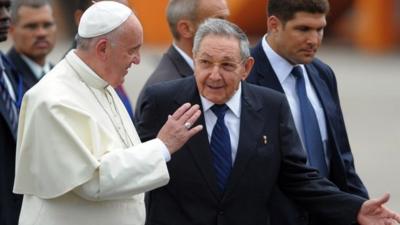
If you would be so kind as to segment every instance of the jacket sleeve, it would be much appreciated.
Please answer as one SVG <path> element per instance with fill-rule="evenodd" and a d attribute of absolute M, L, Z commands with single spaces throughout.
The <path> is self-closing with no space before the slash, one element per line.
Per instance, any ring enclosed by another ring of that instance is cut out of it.
<path fill-rule="evenodd" d="M 153 140 L 137 145 L 128 149 L 123 149 L 110 152 L 101 158 L 99 167 L 95 172 L 90 180 L 74 189 L 75 193 L 88 200 L 96 201 L 105 200 L 126 199 L 133 195 L 142 193 L 167 184 L 169 178 L 166 172 L 166 162 L 160 150 L 162 148 L 166 148 L 164 144 L 158 139 Z"/>
<path fill-rule="evenodd" d="M 331 68 L 328 65 L 324 64 L 318 60 L 315 60 L 312 65 L 314 65 L 317 70 L 320 74 L 323 74 L 322 78 L 325 82 L 330 92 L 336 108 L 335 116 L 337 117 L 338 122 L 334 124 L 336 132 L 341 137 L 337 137 L 338 143 L 336 143 L 340 152 L 340 156 L 343 162 L 344 170 L 346 174 L 346 184 L 347 192 L 360 196 L 364 198 L 369 198 L 367 190 L 365 186 L 356 172 L 354 162 L 354 158 L 351 149 L 345 124 L 344 118 L 341 107 L 338 91 L 337 83 L 335 75 Z"/>
<path fill-rule="evenodd" d="M 365 199 L 359 197 L 348 193 L 342 192 L 332 183 L 318 174 L 317 170 L 307 167 L 305 163 L 305 156 L 301 146 L 300 140 L 297 134 L 287 101 L 284 98 L 281 105 L 280 118 L 280 142 L 282 158 L 282 164 L 281 173 L 279 179 L 279 185 L 284 192 L 293 199 L 312 213 L 318 214 L 335 224 L 351 224 L 355 222 L 357 214 L 361 206 Z"/>

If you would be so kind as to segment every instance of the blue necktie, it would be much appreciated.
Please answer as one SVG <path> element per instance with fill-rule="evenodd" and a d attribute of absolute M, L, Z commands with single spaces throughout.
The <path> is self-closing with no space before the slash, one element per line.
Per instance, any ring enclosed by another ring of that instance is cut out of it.
<path fill-rule="evenodd" d="M 217 121 L 213 129 L 211 139 L 210 147 L 213 154 L 214 164 L 214 168 L 215 168 L 218 186 L 221 192 L 223 192 L 232 167 L 231 143 L 230 140 L 229 132 L 225 124 L 224 119 L 225 114 L 229 107 L 225 105 L 215 105 L 210 108 L 217 117 Z"/>
<path fill-rule="evenodd" d="M 1 65 L 0 68 L 0 96 L 5 112 L 7 118 L 5 118 L 6 121 L 15 139 L 16 137 L 18 122 L 18 113 L 17 108 L 13 99 L 12 98 L 6 85 L 5 77 L 6 75 Z"/>
<path fill-rule="evenodd" d="M 319 127 L 317 118 L 313 107 L 307 96 L 304 76 L 303 75 L 302 68 L 299 66 L 295 66 L 291 72 L 293 76 L 297 78 L 296 85 L 296 89 L 300 104 L 301 117 L 303 128 L 304 143 L 308 156 L 308 160 L 310 165 L 318 169 L 321 175 L 326 177 L 328 175 L 328 171 L 325 159 L 325 154 L 322 141 L 321 134 Z"/>

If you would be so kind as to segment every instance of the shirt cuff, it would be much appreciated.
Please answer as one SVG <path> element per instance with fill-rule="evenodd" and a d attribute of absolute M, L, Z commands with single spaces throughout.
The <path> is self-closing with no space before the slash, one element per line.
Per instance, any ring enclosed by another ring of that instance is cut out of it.
<path fill-rule="evenodd" d="M 171 156 L 166 145 L 158 138 L 154 139 L 154 144 L 158 145 L 160 146 L 160 150 L 166 162 L 169 162 L 171 158 Z"/>

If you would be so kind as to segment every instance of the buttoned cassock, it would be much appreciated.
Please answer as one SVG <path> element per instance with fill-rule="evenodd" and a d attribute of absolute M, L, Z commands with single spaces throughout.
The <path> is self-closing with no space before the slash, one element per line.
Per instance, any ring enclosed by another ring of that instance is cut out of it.
<path fill-rule="evenodd" d="M 24 197 L 19 224 L 30 224 L 53 225 L 72 224 L 76 225 L 143 224 L 145 219 L 144 192 L 166 184 L 169 178 L 164 155 L 161 150 L 165 145 L 157 138 L 142 144 L 127 112 L 113 89 L 83 62 L 72 50 L 64 59 L 24 96 L 20 116 L 20 126 L 18 132 L 16 163 L 16 174 L 14 192 L 24 194 Z"/>

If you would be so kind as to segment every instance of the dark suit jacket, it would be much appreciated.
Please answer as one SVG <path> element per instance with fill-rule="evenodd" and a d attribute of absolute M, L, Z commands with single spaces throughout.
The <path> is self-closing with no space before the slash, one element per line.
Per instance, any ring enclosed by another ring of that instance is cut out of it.
<path fill-rule="evenodd" d="M 12 64 L 14 65 L 17 70 L 21 75 L 23 79 L 24 86 L 27 90 L 29 89 L 39 81 L 36 77 L 33 72 L 29 66 L 21 57 L 16 51 L 14 47 L 7 52 L 7 55 Z"/>
<path fill-rule="evenodd" d="M 12 193 L 14 180 L 15 168 L 15 157 L 16 141 L 6 120 L 7 113 L 5 113 L 5 104 L 0 97 L 0 224 L 5 225 L 14 225 L 18 224 L 18 220 L 22 199 L 22 195 L 16 195 Z M 1 51 L 0 56 L 2 58 L 5 70 L 13 86 L 14 90 L 18 90 L 17 89 L 18 78 L 15 70 L 11 66 Z"/>
<path fill-rule="evenodd" d="M 343 191 L 363 197 L 368 199 L 368 194 L 366 189 L 356 172 L 354 166 L 354 162 L 349 143 L 342 113 L 340 105 L 335 75 L 329 66 L 315 58 L 310 64 L 305 65 L 307 72 L 325 113 L 329 141 L 328 150 L 331 154 L 330 169 L 330 174 L 329 179 Z M 283 89 L 262 47 L 261 41 L 251 50 L 251 54 L 255 59 L 255 64 L 247 80 L 248 82 L 274 89 L 283 93 Z M 272 209 L 277 219 L 276 225 L 290 225 L 307 224 L 305 219 L 307 216 L 300 206 L 296 206 L 281 193 L 274 194 L 276 203 Z M 328 222 L 315 217 L 311 217 L 311 224 L 328 224 Z M 285 220 L 280 219 L 285 217 Z"/>
<path fill-rule="evenodd" d="M 160 62 L 155 70 L 150 76 L 143 87 L 139 95 L 136 106 L 136 110 L 135 114 L 140 113 L 141 109 L 137 108 L 142 105 L 142 99 L 143 91 L 150 85 L 164 81 L 174 80 L 177 79 L 193 75 L 193 70 L 175 48 L 171 45 L 167 51 L 162 57 Z"/>
<path fill-rule="evenodd" d="M 275 91 L 242 82 L 242 93 L 240 135 L 236 159 L 224 193 L 218 191 L 207 134 L 206 128 L 187 142 L 172 158 L 167 164 L 170 175 L 170 182 L 165 186 L 152 191 L 148 194 L 147 209 L 147 225 L 269 225 L 269 208 L 272 189 L 277 183 L 290 196 L 308 209 L 321 215 L 338 224 L 347 224 L 355 220 L 356 213 L 364 200 L 359 197 L 340 192 L 333 184 L 318 175 L 317 171 L 305 166 L 306 159 L 292 119 L 289 107 L 284 95 Z M 158 131 L 171 113 L 184 103 L 201 104 L 194 77 L 189 77 L 152 86 L 145 91 L 141 115 L 137 120 L 137 129 L 141 138 L 145 141 L 155 137 Z M 206 126 L 202 115 L 198 122 Z M 267 144 L 263 140 L 263 135 L 267 136 Z"/>

